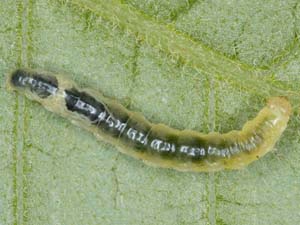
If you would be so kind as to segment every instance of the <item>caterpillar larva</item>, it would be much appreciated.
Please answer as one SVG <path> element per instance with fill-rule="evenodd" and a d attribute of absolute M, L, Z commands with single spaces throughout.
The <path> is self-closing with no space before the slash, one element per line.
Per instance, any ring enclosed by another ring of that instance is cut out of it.
<path fill-rule="evenodd" d="M 252 121 L 247 122 L 240 131 L 233 131 L 223 134 L 213 132 L 208 134 L 200 133 L 189 130 L 177 130 L 161 124 L 154 124 L 149 122 L 140 114 L 136 112 L 131 112 L 115 101 L 105 97 L 100 93 L 86 89 L 80 89 L 75 83 L 60 75 L 24 69 L 18 69 L 11 74 L 8 79 L 8 88 L 24 93 L 29 98 L 37 101 L 49 110 L 69 119 L 74 123 L 85 128 L 101 139 L 117 146 L 120 151 L 136 158 L 142 159 L 148 164 L 161 167 L 171 168 L 182 171 L 215 171 L 223 169 L 237 169 L 241 168 L 262 156 L 272 149 L 287 125 L 291 111 L 291 107 L 288 101 L 282 97 L 270 98 L 267 104 Z"/>

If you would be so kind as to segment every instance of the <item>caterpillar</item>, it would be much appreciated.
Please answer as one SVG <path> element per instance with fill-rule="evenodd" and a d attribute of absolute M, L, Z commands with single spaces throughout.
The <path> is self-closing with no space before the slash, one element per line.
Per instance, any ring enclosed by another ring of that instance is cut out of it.
<path fill-rule="evenodd" d="M 150 122 L 140 113 L 130 111 L 114 100 L 110 99 L 99 92 L 93 90 L 80 88 L 74 82 L 59 74 L 29 69 L 17 69 L 8 76 L 7 83 L 9 90 L 17 91 L 24 94 L 29 98 L 40 103 L 48 110 L 58 114 L 68 119 L 73 123 L 91 132 L 99 139 L 115 145 L 121 152 L 138 159 L 142 159 L 145 163 L 157 167 L 170 168 L 182 171 L 206 172 L 227 169 L 240 169 L 261 157 L 272 149 L 287 125 L 291 112 L 291 105 L 285 97 L 273 97 L 269 99 L 266 105 L 253 120 L 247 122 L 240 131 L 235 130 L 222 134 L 214 132 L 206 134 L 190 130 L 178 130 L 162 124 L 155 124 Z"/>

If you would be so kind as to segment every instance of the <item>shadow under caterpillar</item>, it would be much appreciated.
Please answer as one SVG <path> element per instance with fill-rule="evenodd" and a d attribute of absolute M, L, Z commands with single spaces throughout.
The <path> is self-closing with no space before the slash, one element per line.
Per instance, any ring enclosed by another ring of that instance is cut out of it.
<path fill-rule="evenodd" d="M 130 111 L 117 102 L 106 97 L 100 93 L 92 90 L 79 88 L 74 82 L 61 75 L 26 69 L 18 69 L 9 75 L 7 82 L 9 90 L 15 90 L 26 95 L 30 99 L 37 101 L 50 111 L 57 113 L 89 131 L 102 140 L 117 146 L 120 151 L 135 158 L 142 159 L 145 163 L 155 166 L 175 169 L 182 171 L 217 171 L 223 169 L 239 169 L 256 160 L 271 150 L 286 127 L 291 113 L 290 103 L 283 97 L 274 97 L 268 100 L 267 104 L 253 120 L 247 122 L 239 132 L 235 130 L 224 134 L 214 132 L 206 134 L 188 130 L 177 130 L 162 124 L 155 124 L 148 121 L 139 113 Z"/>

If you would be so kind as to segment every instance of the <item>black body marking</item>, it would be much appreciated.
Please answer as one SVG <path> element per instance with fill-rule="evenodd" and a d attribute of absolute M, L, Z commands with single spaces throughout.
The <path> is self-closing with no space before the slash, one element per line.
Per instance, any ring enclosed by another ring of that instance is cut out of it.
<path fill-rule="evenodd" d="M 127 121 L 127 125 L 123 132 L 120 136 L 121 141 L 125 142 L 130 143 L 130 146 L 138 151 L 145 151 L 147 148 L 148 143 L 149 145 L 148 137 L 151 127 L 151 125 L 144 121 L 142 123 L 141 121 L 137 122 L 135 119 L 131 118 Z"/>
<path fill-rule="evenodd" d="M 128 120 L 128 116 L 122 115 L 122 119 L 120 121 L 120 115 L 114 115 L 108 111 L 105 105 L 97 100 L 86 92 L 79 92 L 77 89 L 74 88 L 70 89 L 64 90 L 65 94 L 65 100 L 67 109 L 73 112 L 75 112 L 85 117 L 89 120 L 91 124 L 108 133 L 114 137 L 118 137 L 124 130 L 126 126 L 126 121 Z"/>
<path fill-rule="evenodd" d="M 36 94 L 41 98 L 46 98 L 50 96 L 50 95 L 54 95 L 57 91 L 58 87 L 58 83 L 57 79 L 53 76 L 44 76 L 46 75 L 41 76 L 40 74 L 36 73 L 30 73 L 24 70 L 16 70 L 12 75 L 11 80 L 11 84 L 17 87 L 24 88 L 24 89 L 29 88 L 31 92 Z"/>
<path fill-rule="evenodd" d="M 65 90 L 65 100 L 67 109 L 73 112 L 75 112 L 84 116 L 88 118 L 91 122 L 96 121 L 97 121 L 99 115 L 106 112 L 105 106 L 101 103 L 96 100 L 96 99 L 84 92 L 79 92 L 77 89 L 73 88 L 71 89 Z"/>

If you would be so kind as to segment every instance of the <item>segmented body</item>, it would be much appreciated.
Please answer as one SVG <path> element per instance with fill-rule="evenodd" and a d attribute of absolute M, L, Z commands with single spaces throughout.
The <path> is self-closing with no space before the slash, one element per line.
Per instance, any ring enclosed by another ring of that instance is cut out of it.
<path fill-rule="evenodd" d="M 130 111 L 115 101 L 105 97 L 101 93 L 86 89 L 81 89 L 73 82 L 61 75 L 24 69 L 18 69 L 9 76 L 8 83 L 9 88 L 23 93 L 31 99 L 39 102 L 49 110 L 69 119 L 74 123 L 90 131 L 99 138 L 117 146 L 121 152 L 143 160 L 148 164 L 156 166 L 176 169 L 182 171 L 215 171 L 223 169 L 239 169 L 257 159 L 270 151 L 286 127 L 291 111 L 291 106 L 284 97 L 275 97 L 270 99 L 265 107 L 258 113 L 257 117 L 246 123 L 241 131 L 233 131 L 223 134 L 213 132 L 208 134 L 201 133 L 189 130 L 177 130 L 161 124 L 154 124 L 145 119 L 140 113 Z"/>

